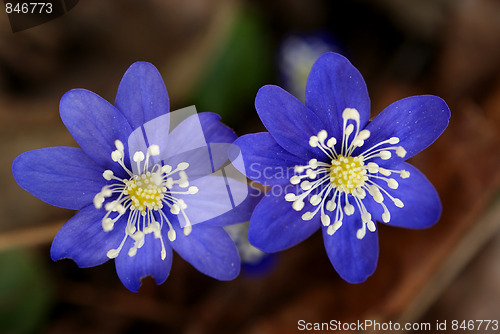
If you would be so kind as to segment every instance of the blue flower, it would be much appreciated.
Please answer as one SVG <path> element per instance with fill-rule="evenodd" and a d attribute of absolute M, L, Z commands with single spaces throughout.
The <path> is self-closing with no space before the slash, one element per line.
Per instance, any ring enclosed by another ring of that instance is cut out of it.
<path fill-rule="evenodd" d="M 250 134 L 241 137 L 234 143 L 240 147 L 247 175 L 250 179 L 272 188 L 254 210 L 249 227 L 249 242 L 266 252 L 275 252 L 297 245 L 321 227 L 325 247 L 331 263 L 342 278 L 351 283 L 364 282 L 376 269 L 379 250 L 375 221 L 390 225 L 416 229 L 429 227 L 438 221 L 441 213 L 441 204 L 436 190 L 421 172 L 405 161 L 434 142 L 444 130 L 449 122 L 450 112 L 445 102 L 437 96 L 416 96 L 405 98 L 390 105 L 369 123 L 370 102 L 365 82 L 357 69 L 343 56 L 333 53 L 325 53 L 313 65 L 307 83 L 305 105 L 279 87 L 270 85 L 262 87 L 257 94 L 255 104 L 259 116 L 269 132 Z"/>
<path fill-rule="evenodd" d="M 40 199 L 52 205 L 79 211 L 57 233 L 51 247 L 51 259 L 71 258 L 81 267 L 93 267 L 114 258 L 118 277 L 129 290 L 138 291 L 143 277 L 152 276 L 159 285 L 168 278 L 172 262 L 172 249 L 201 272 L 220 280 L 231 280 L 239 274 L 240 261 L 236 247 L 222 226 L 247 221 L 253 204 L 245 198 L 248 185 L 229 178 L 230 171 L 225 161 L 227 148 L 236 138 L 234 132 L 219 122 L 220 117 L 212 113 L 196 113 L 193 107 L 169 113 L 169 98 L 160 74 L 152 64 L 137 61 L 126 71 L 119 86 L 114 106 L 90 91 L 79 89 L 69 91 L 61 98 L 60 111 L 62 121 L 81 148 L 67 147 L 51 147 L 25 152 L 13 161 L 13 175 L 21 187 Z"/>

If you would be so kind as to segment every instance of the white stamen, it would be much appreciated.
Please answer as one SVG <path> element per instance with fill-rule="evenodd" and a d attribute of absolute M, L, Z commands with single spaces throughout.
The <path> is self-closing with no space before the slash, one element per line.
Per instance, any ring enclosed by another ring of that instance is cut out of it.
<path fill-rule="evenodd" d="M 408 152 L 401 146 L 392 146 L 401 142 L 397 136 L 379 142 L 366 149 L 360 154 L 354 155 L 358 148 L 363 146 L 372 133 L 367 129 L 360 129 L 360 114 L 355 108 L 345 108 L 342 114 L 343 124 L 342 141 L 339 146 L 335 137 L 328 138 L 327 130 L 322 130 L 309 138 L 309 145 L 325 155 L 323 159 L 315 158 L 308 161 L 307 165 L 299 165 L 294 167 L 295 175 L 290 178 L 290 184 L 295 185 L 300 185 L 300 193 L 285 193 L 285 200 L 292 203 L 293 210 L 302 211 L 305 205 L 306 199 L 316 209 L 302 213 L 302 221 L 312 220 L 319 213 L 322 225 L 327 227 L 326 233 L 331 236 L 341 227 L 344 215 L 349 216 L 356 213 L 361 216 L 362 226 L 356 231 L 356 237 L 361 240 L 366 235 L 366 231 L 375 232 L 376 226 L 371 214 L 363 202 L 368 195 L 383 208 L 382 219 L 386 224 L 392 217 L 384 202 L 386 195 L 399 209 L 404 206 L 401 200 L 392 196 L 385 187 L 395 190 L 399 188 L 399 180 L 390 177 L 393 173 L 399 175 L 401 179 L 409 178 L 410 172 L 403 170 L 393 170 L 382 167 L 385 163 L 379 162 L 382 166 L 370 160 L 375 159 L 388 160 L 393 157 L 392 152 L 400 158 L 404 158 Z M 382 180 L 384 184 L 379 184 L 375 179 Z M 325 213 L 332 212 L 332 217 Z M 335 221 L 332 225 L 331 220 Z"/>

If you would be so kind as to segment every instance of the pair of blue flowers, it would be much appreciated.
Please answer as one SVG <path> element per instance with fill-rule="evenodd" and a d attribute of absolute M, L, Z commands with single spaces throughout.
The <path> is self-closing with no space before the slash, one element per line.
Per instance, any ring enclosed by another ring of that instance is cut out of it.
<path fill-rule="evenodd" d="M 314 63 L 307 82 L 305 105 L 278 86 L 263 86 L 257 94 L 255 104 L 258 113 L 268 132 L 245 135 L 239 138 L 212 113 L 190 114 L 179 119 L 169 112 L 169 99 L 161 76 L 153 65 L 142 62 L 134 63 L 124 74 L 113 105 L 88 90 L 71 90 L 61 98 L 60 111 L 62 121 L 81 148 L 65 147 L 44 148 L 20 154 L 13 162 L 13 175 L 21 187 L 49 204 L 79 211 L 58 232 L 51 246 L 51 259 L 71 258 L 81 267 L 95 266 L 114 258 L 118 277 L 129 290 L 138 291 L 143 276 L 152 276 L 159 285 L 167 279 L 172 264 L 172 249 L 201 272 L 220 280 L 232 280 L 239 274 L 240 260 L 237 249 L 222 226 L 249 221 L 248 238 L 251 244 L 266 252 L 276 252 L 296 245 L 321 228 L 327 253 L 336 271 L 348 282 L 362 282 L 375 271 L 378 258 L 378 240 L 375 222 L 410 228 L 426 228 L 437 222 L 442 211 L 438 193 L 423 174 L 405 161 L 431 144 L 446 128 L 451 113 L 444 101 L 434 96 L 414 96 L 392 103 L 369 123 L 370 103 L 365 83 L 360 73 L 341 55 L 326 52 Z M 234 166 L 252 180 L 272 188 L 262 199 L 228 174 L 227 153 L 231 144 L 240 147 L 239 159 L 233 159 Z M 214 154 L 217 147 L 224 147 L 221 154 Z"/>

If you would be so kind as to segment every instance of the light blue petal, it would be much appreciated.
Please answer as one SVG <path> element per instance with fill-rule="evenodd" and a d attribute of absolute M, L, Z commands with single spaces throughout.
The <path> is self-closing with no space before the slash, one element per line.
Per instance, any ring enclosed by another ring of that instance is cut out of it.
<path fill-rule="evenodd" d="M 99 166 L 80 149 L 71 147 L 51 147 L 26 152 L 20 155 L 13 161 L 12 170 L 16 182 L 25 190 L 42 200 L 52 205 L 64 208 L 77 210 L 92 203 L 94 197 L 104 185 L 105 181 L 102 176 L 103 168 Z"/>
<path fill-rule="evenodd" d="M 65 258 L 73 259 L 79 267 L 83 268 L 96 266 L 105 262 L 109 259 L 106 254 L 111 249 L 117 247 L 121 241 L 124 235 L 124 231 L 117 228 L 109 232 L 105 232 L 102 228 L 102 219 L 107 212 L 103 209 L 97 210 L 92 204 L 77 212 L 70 220 L 66 222 L 58 232 L 53 240 L 50 252 L 51 257 L 54 261 Z M 117 226 L 121 222 L 126 219 L 123 218 L 117 222 Z"/>
<path fill-rule="evenodd" d="M 342 138 L 343 124 L 342 113 L 347 108 L 355 108 L 360 114 L 360 119 L 361 129 L 368 122 L 370 115 L 370 101 L 366 85 L 362 76 L 358 70 L 342 55 L 330 52 L 322 55 L 318 59 L 314 64 L 308 78 L 306 88 L 306 106 L 314 112 L 321 120 L 325 125 L 330 137 L 333 136 L 338 140 Z"/>
<path fill-rule="evenodd" d="M 154 65 L 146 62 L 136 62 L 129 67 L 123 76 L 118 89 L 114 104 L 119 111 L 123 114 L 130 124 L 133 130 L 139 127 L 145 123 L 157 117 L 169 112 L 170 108 L 168 95 L 162 77 Z"/>
<path fill-rule="evenodd" d="M 363 239 L 358 239 L 356 234 L 362 223 L 360 215 L 356 212 L 350 216 L 344 215 L 342 226 L 332 235 L 327 234 L 328 227 L 322 227 L 324 243 L 329 258 L 337 273 L 345 280 L 350 283 L 360 283 L 365 281 L 375 271 L 377 264 L 379 251 L 377 231 L 373 232 L 367 230 Z"/>
<path fill-rule="evenodd" d="M 185 260 L 202 273 L 219 280 L 231 280 L 237 277 L 240 271 L 240 259 L 235 245 L 227 233 L 222 227 L 210 226 L 206 226 L 203 224 L 194 225 L 191 232 L 188 236 L 184 235 L 183 230 L 179 228 L 177 224 L 173 224 L 176 231 L 176 239 L 171 244 L 174 250 Z"/>

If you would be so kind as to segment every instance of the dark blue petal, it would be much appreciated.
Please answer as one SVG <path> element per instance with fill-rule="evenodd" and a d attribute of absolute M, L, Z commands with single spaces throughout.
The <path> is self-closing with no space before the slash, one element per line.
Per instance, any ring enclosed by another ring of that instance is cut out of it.
<path fill-rule="evenodd" d="M 314 112 L 321 120 L 325 125 L 330 137 L 333 136 L 338 139 L 342 139 L 343 123 L 342 114 L 345 108 L 355 108 L 360 114 L 361 129 L 368 122 L 370 114 L 370 101 L 366 85 L 362 76 L 358 70 L 343 56 L 332 52 L 321 55 L 313 66 L 308 78 L 306 88 L 306 106 Z"/>
<path fill-rule="evenodd" d="M 297 99 L 281 88 L 273 85 L 266 85 L 258 91 L 255 101 L 255 106 L 261 120 L 270 133 L 280 146 L 289 152 L 299 157 L 306 159 L 315 158 L 317 153 L 316 150 L 309 146 L 309 138 L 326 128 L 317 116 Z"/>
<path fill-rule="evenodd" d="M 199 120 L 201 124 L 205 138 L 207 143 L 232 143 L 236 140 L 237 136 L 234 131 L 220 122 L 221 116 L 217 114 L 208 112 L 204 112 L 202 113 L 198 113 Z"/>
<path fill-rule="evenodd" d="M 168 244 L 168 240 L 165 232 L 163 238 L 165 245 L 166 256 L 164 260 L 161 259 L 161 243 L 159 239 L 155 239 L 153 234 L 147 234 L 145 237 L 145 242 L 143 246 L 137 250 L 136 256 L 128 256 L 129 249 L 133 246 L 134 242 L 132 238 L 128 238 L 118 256 L 115 260 L 117 274 L 124 286 L 128 289 L 137 293 L 141 284 L 141 279 L 147 276 L 153 277 L 157 284 L 162 284 L 167 278 L 170 272 L 173 256 L 171 247 Z"/>
<path fill-rule="evenodd" d="M 102 219 L 107 212 L 103 209 L 97 210 L 92 204 L 77 212 L 70 220 L 66 222 L 58 232 L 53 240 L 50 252 L 51 257 L 54 261 L 65 258 L 69 258 L 74 260 L 78 266 L 83 268 L 96 266 L 105 262 L 109 259 L 106 254 L 109 250 L 118 246 L 124 235 L 124 231 L 116 228 L 109 232 L 105 232 L 102 228 Z M 125 224 L 127 219 L 123 218 L 116 223 L 124 222 Z"/>
<path fill-rule="evenodd" d="M 174 250 L 185 260 L 202 273 L 219 280 L 231 280 L 237 277 L 240 271 L 240 259 L 235 245 L 227 233 L 222 227 L 208 226 L 201 224 L 193 225 L 191 233 L 187 236 L 184 235 L 183 230 L 179 228 L 177 224 L 173 224 L 176 234 L 176 239 L 171 244 Z"/>
<path fill-rule="evenodd" d="M 118 89 L 114 104 L 119 111 L 125 116 L 133 129 L 140 127 L 145 123 L 157 117 L 169 112 L 170 108 L 168 95 L 162 77 L 154 65 L 146 62 L 136 62 L 130 66 L 123 76 Z"/>
<path fill-rule="evenodd" d="M 103 170 L 80 149 L 71 147 L 50 147 L 26 152 L 20 155 L 13 161 L 12 170 L 16 182 L 25 190 L 42 200 L 54 206 L 77 210 L 92 203 L 94 197 L 105 184 L 102 174 Z"/>
<path fill-rule="evenodd" d="M 396 146 L 403 146 L 407 153 L 404 159 L 407 159 L 426 148 L 438 138 L 448 125 L 450 116 L 450 110 L 444 101 L 439 97 L 427 95 L 409 97 L 395 102 L 388 106 L 367 125 L 366 129 L 370 130 L 371 136 L 366 140 L 365 144 L 361 149 L 366 149 L 381 141 L 394 137 L 398 137 L 400 141 Z"/>
<path fill-rule="evenodd" d="M 379 251 L 377 231 L 373 232 L 366 230 L 366 234 L 362 240 L 358 239 L 356 235 L 357 231 L 361 226 L 361 217 L 357 211 L 353 215 L 349 216 L 344 215 L 342 226 L 332 235 L 327 234 L 328 227 L 322 227 L 325 247 L 329 258 L 335 269 L 342 278 L 350 283 L 360 283 L 365 281 L 375 271 L 377 264 Z"/>
<path fill-rule="evenodd" d="M 410 172 L 410 178 L 402 179 L 398 176 L 390 175 L 399 182 L 399 187 L 393 190 L 388 188 L 386 183 L 382 181 L 375 182 L 383 187 L 394 197 L 399 199 L 405 204 L 403 208 L 396 207 L 392 201 L 385 195 L 384 203 L 387 207 L 391 215 L 389 225 L 415 229 L 427 228 L 435 224 L 439 219 L 441 214 L 442 208 L 438 193 L 428 180 L 417 168 L 407 163 L 403 162 L 398 165 L 390 167 L 399 170 L 403 169 Z M 373 203 L 370 210 L 375 219 L 381 222 L 383 210 L 379 204 Z"/>
<path fill-rule="evenodd" d="M 264 196 L 263 190 L 254 188 L 252 187 L 248 187 L 248 195 L 246 199 L 232 210 L 227 212 L 212 219 L 208 220 L 203 223 L 205 225 L 222 226 L 245 222 L 248 222 L 256 206 Z"/>
<path fill-rule="evenodd" d="M 124 145 L 127 145 L 127 140 L 132 130 L 128 122 L 119 111 L 106 101 L 94 93 L 87 90 L 79 89 L 68 91 L 62 98 L 60 104 L 60 114 L 63 122 L 73 137 L 87 155 L 100 165 L 118 172 L 122 170 L 111 159 L 111 153 L 116 149 L 114 143 L 117 139 L 122 141 Z"/>
<path fill-rule="evenodd" d="M 243 163 L 235 164 L 236 168 L 252 180 L 261 184 L 268 186 L 290 184 L 290 179 L 294 174 L 294 166 L 299 165 L 307 165 L 307 160 L 296 156 L 283 149 L 270 134 L 265 132 L 245 135 L 237 139 L 234 144 L 238 146 L 241 150 L 242 158 Z"/>
<path fill-rule="evenodd" d="M 305 206 L 299 213 L 292 208 L 292 202 L 285 201 L 286 188 L 275 185 L 266 195 L 256 207 L 249 224 L 248 238 L 250 243 L 254 246 L 268 253 L 280 251 L 291 247 L 300 243 L 318 230 L 321 224 L 317 214 L 311 221 L 304 221 L 301 217 L 305 212 L 314 210 L 309 201 L 305 201 Z"/>

